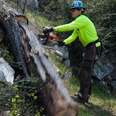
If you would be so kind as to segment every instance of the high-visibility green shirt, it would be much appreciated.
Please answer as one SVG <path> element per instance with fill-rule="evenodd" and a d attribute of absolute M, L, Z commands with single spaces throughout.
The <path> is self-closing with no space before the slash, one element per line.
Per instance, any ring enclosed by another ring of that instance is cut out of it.
<path fill-rule="evenodd" d="M 78 36 L 81 43 L 82 43 L 85 48 L 89 43 L 96 41 L 98 38 L 97 34 L 96 29 L 93 23 L 88 17 L 84 15 L 80 15 L 80 16 L 75 19 L 75 20 L 70 23 L 54 27 L 54 31 L 59 32 L 64 32 L 73 31 L 72 35 L 68 37 L 68 38 L 64 40 L 64 43 L 67 45 L 76 40 Z"/>

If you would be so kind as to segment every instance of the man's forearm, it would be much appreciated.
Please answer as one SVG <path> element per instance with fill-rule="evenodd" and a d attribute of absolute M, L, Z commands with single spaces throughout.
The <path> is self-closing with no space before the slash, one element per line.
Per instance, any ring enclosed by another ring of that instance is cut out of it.
<path fill-rule="evenodd" d="M 73 21 L 72 23 L 62 25 L 54 27 L 54 29 L 53 27 L 54 31 L 59 32 L 64 32 L 73 31 L 75 29 L 75 25 Z"/>
<path fill-rule="evenodd" d="M 71 36 L 70 36 L 66 39 L 64 41 L 65 45 L 71 44 L 73 42 L 77 39 L 78 35 L 78 34 L 77 30 L 74 30 Z"/>

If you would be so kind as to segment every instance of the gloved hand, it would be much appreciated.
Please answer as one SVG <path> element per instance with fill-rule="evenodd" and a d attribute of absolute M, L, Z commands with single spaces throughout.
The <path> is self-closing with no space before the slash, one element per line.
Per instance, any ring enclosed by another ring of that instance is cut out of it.
<path fill-rule="evenodd" d="M 51 27 L 44 27 L 43 29 L 43 33 L 46 34 L 47 34 L 54 31 L 55 30 Z"/>
<path fill-rule="evenodd" d="M 62 41 L 58 41 L 58 46 L 64 46 L 66 44 Z"/>

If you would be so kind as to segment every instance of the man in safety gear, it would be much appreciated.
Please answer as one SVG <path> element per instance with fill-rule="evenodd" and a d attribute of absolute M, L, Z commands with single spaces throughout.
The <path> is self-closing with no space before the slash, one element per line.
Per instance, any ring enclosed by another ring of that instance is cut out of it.
<path fill-rule="evenodd" d="M 79 38 L 79 40 L 82 44 L 84 48 L 84 52 L 83 54 L 81 66 L 79 74 L 80 85 L 80 89 L 77 95 L 78 101 L 82 103 L 84 103 L 88 102 L 89 98 L 91 94 L 91 80 L 92 70 L 94 66 L 96 54 L 96 48 L 100 46 L 101 44 L 98 38 L 97 32 L 93 22 L 86 16 L 83 13 L 85 9 L 85 7 L 84 3 L 80 0 L 74 0 L 71 5 L 70 7 L 70 11 L 73 18 L 75 18 L 75 20 L 70 23 L 58 26 L 51 28 L 45 28 L 44 31 L 48 31 L 49 32 L 53 31 L 58 32 L 64 32 L 73 31 L 72 35 L 68 37 L 68 38 L 63 41 L 62 40 L 59 44 L 62 46 L 63 45 L 69 45 L 73 42 L 78 38 Z"/>

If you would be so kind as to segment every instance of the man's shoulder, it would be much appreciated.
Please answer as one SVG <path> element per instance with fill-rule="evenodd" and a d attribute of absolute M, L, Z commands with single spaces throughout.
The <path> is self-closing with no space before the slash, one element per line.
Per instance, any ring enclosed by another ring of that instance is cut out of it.
<path fill-rule="evenodd" d="M 74 20 L 78 21 L 82 21 L 90 19 L 85 15 L 81 15 Z"/>
<path fill-rule="evenodd" d="M 83 14 L 84 15 L 80 15 L 80 18 L 87 19 L 89 19 L 89 17 Z"/>

